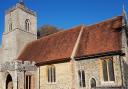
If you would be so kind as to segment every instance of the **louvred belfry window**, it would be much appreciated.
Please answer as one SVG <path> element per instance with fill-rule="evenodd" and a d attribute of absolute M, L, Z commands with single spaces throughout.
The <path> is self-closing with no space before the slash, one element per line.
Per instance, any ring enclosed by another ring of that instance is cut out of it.
<path fill-rule="evenodd" d="M 12 23 L 10 23 L 9 26 L 9 31 L 13 30 L 12 29 Z"/>
<path fill-rule="evenodd" d="M 28 19 L 26 19 L 25 23 L 25 27 L 26 31 L 29 31 L 30 29 L 30 20 Z"/>

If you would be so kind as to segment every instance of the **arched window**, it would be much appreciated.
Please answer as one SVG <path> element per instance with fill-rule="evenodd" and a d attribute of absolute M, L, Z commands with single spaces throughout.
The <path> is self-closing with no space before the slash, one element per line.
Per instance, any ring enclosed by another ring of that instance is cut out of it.
<path fill-rule="evenodd" d="M 47 76 L 48 74 L 48 82 L 56 82 L 56 73 L 55 66 L 51 65 L 52 66 L 48 66 L 47 74 L 48 72 Z"/>
<path fill-rule="evenodd" d="M 34 89 L 32 88 L 36 86 L 34 84 L 35 82 L 35 76 L 30 74 L 25 74 L 25 81 L 24 79 L 25 85 L 25 89 Z"/>
<path fill-rule="evenodd" d="M 26 84 L 25 87 L 26 85 L 26 89 L 31 89 L 31 80 L 32 76 L 30 75 L 26 75 L 26 81 L 25 79 Z"/>
<path fill-rule="evenodd" d="M 25 23 L 25 27 L 26 31 L 29 31 L 30 29 L 30 20 L 28 19 L 26 19 Z"/>
<path fill-rule="evenodd" d="M 56 73 L 55 66 L 52 66 L 52 79 L 53 77 L 52 82 L 56 82 Z"/>
<path fill-rule="evenodd" d="M 103 75 L 104 81 L 108 81 L 108 77 L 107 70 L 107 61 L 105 60 L 102 61 L 103 69 Z"/>
<path fill-rule="evenodd" d="M 103 71 L 103 75 L 104 81 L 115 81 L 114 68 L 113 62 L 113 58 L 109 57 L 110 58 L 106 58 L 102 61 Z"/>
<path fill-rule="evenodd" d="M 47 72 L 48 74 L 47 73 L 48 77 L 48 82 L 52 81 L 51 80 L 51 69 L 49 65 Z"/>
<path fill-rule="evenodd" d="M 6 89 L 13 89 L 13 84 L 12 77 L 9 73 L 7 76 L 6 83 Z"/>
<path fill-rule="evenodd" d="M 79 79 L 79 86 L 81 87 L 85 87 L 85 74 L 84 70 L 80 70 L 78 71 Z"/>
<path fill-rule="evenodd" d="M 96 86 L 96 82 L 94 78 L 92 78 L 90 84 L 91 84 L 91 88 L 95 88 Z"/>
<path fill-rule="evenodd" d="M 113 60 L 109 59 L 111 60 L 108 60 L 109 73 L 109 77 L 110 81 L 115 81 L 114 73 Z"/>
<path fill-rule="evenodd" d="M 9 31 L 13 30 L 12 29 L 12 23 L 10 23 L 9 26 Z"/>

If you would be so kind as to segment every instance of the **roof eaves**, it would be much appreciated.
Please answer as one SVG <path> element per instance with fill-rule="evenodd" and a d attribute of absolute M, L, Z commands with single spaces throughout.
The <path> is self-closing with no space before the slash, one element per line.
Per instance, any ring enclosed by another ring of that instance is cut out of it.
<path fill-rule="evenodd" d="M 61 63 L 70 61 L 72 59 L 69 57 L 67 58 L 58 59 L 47 61 L 37 62 L 36 65 L 39 66 L 47 65 L 51 64 L 55 63 L 53 64 L 57 63 Z"/>
<path fill-rule="evenodd" d="M 75 60 L 78 60 L 76 61 L 80 60 L 89 59 L 101 57 L 107 56 L 118 55 L 124 55 L 124 52 L 123 54 L 121 50 L 116 50 L 118 51 L 112 51 L 101 53 L 93 54 L 89 55 L 85 55 L 77 57 L 75 57 Z"/>

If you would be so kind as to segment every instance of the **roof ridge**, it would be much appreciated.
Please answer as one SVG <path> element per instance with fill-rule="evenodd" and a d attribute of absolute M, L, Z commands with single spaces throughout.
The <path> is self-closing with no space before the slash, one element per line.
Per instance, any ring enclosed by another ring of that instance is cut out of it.
<path fill-rule="evenodd" d="M 71 28 L 63 30 L 61 30 L 55 33 L 53 33 L 49 35 L 42 37 L 39 39 L 36 40 L 40 40 L 44 38 L 58 34 L 64 32 L 72 30 L 74 30 L 74 28 L 85 26 L 86 25 L 77 25 L 79 26 L 75 26 Z"/>
<path fill-rule="evenodd" d="M 111 18 L 106 19 L 95 23 L 93 24 L 87 25 L 87 27 L 90 27 L 91 26 L 100 24 L 106 22 L 113 20 L 119 17 L 123 17 L 121 15 L 119 16 L 115 16 Z"/>

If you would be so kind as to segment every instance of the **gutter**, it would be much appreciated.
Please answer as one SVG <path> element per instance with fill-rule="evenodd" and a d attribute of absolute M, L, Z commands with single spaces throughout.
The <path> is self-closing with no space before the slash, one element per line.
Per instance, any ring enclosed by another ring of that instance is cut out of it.
<path fill-rule="evenodd" d="M 77 57 L 75 57 L 76 60 L 80 60 L 85 59 L 95 58 L 107 56 L 116 55 L 123 55 L 125 54 L 121 52 L 123 51 L 119 50 L 117 51 L 112 51 L 101 53 L 94 54 L 90 55 L 81 56 Z"/>

